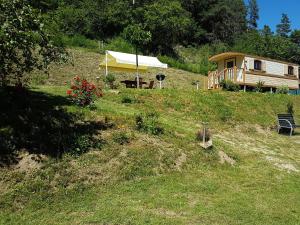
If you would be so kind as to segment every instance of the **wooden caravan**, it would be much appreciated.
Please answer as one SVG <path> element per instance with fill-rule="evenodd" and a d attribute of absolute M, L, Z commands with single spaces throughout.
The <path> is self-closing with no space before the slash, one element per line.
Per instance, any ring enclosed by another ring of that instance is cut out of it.
<path fill-rule="evenodd" d="M 208 75 L 208 89 L 216 89 L 220 88 L 220 82 L 225 79 L 226 80 L 230 80 L 240 85 L 245 91 L 247 87 L 255 87 L 258 82 L 263 82 L 265 87 L 270 88 L 271 91 L 277 88 L 283 86 L 287 86 L 290 90 L 300 89 L 299 69 L 299 65 L 282 61 L 256 56 L 254 56 L 236 52 L 227 52 L 213 56 L 209 60 L 217 63 L 217 71 L 210 71 Z"/>

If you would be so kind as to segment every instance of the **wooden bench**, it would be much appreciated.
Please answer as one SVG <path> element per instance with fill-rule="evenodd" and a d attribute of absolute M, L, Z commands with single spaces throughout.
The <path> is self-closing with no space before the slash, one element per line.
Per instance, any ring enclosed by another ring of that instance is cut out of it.
<path fill-rule="evenodd" d="M 296 125 L 292 114 L 278 114 L 278 133 L 280 133 L 280 130 L 283 128 L 290 129 L 290 136 L 292 135 L 296 127 L 300 127 Z"/>

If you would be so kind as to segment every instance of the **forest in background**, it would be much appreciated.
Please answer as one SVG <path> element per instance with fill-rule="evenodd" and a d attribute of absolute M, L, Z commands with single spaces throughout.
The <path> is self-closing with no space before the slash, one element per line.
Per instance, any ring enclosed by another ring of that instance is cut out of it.
<path fill-rule="evenodd" d="M 257 24 L 259 17 L 259 6 L 255 0 L 250 0 L 246 3 L 242 0 L 135 0 L 135 5 L 132 0 L 33 0 L 28 2 L 33 8 L 41 13 L 45 27 L 57 46 L 76 46 L 99 50 L 99 48 L 135 53 L 135 46 L 142 53 L 160 55 L 160 59 L 174 67 L 205 74 L 213 67 L 208 61 L 208 56 L 226 51 L 237 51 L 296 63 L 300 63 L 300 30 L 291 30 L 291 23 L 287 14 L 282 14 L 282 19 L 278 23 L 275 34 L 267 24 L 260 31 Z"/>

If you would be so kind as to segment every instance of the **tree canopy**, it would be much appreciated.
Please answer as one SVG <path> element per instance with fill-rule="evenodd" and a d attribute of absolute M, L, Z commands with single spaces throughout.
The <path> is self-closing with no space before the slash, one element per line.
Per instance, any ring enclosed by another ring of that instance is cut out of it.
<path fill-rule="evenodd" d="M 0 31 L 0 72 L 1 84 L 4 85 L 9 83 L 14 84 L 22 84 L 23 82 L 22 78 L 25 73 L 28 73 L 35 69 L 45 69 L 51 62 L 60 60 L 64 53 L 63 48 L 56 46 L 54 42 L 51 40 L 51 36 L 47 33 L 41 20 L 40 14 L 28 4 L 28 2 L 24 0 L 1 0 L 0 5 L 0 22 L 1 26 Z"/>
<path fill-rule="evenodd" d="M 213 50 L 209 52 L 216 53 L 222 49 L 231 50 L 237 49 L 242 52 L 271 57 L 300 63 L 297 55 L 300 48 L 300 37 L 299 30 L 291 31 L 291 25 L 287 14 L 282 14 L 281 22 L 277 27 L 275 35 L 267 24 L 262 30 L 258 30 L 259 6 L 256 0 L 249 0 L 247 6 L 244 0 L 136 0 L 134 6 L 130 0 L 32 0 L 27 2 L 23 0 L 10 1 L 6 0 L 1 0 L 1 10 L 6 12 L 0 15 L 2 43 L 1 47 L 2 55 L 10 54 L 11 62 L 15 61 L 19 63 L 18 67 L 12 66 L 4 68 L 5 63 L 1 63 L 1 78 L 12 73 L 16 74 L 22 71 L 27 72 L 42 65 L 40 58 L 36 58 L 34 63 L 27 63 L 36 56 L 33 52 L 40 51 L 49 53 L 50 49 L 54 49 L 54 43 L 59 44 L 63 36 L 71 37 L 75 36 L 107 42 L 111 40 L 117 40 L 121 43 L 132 43 L 139 47 L 142 52 L 149 53 L 176 56 L 176 46 L 200 46 L 204 45 L 211 46 L 212 49 L 219 44 L 226 48 L 221 48 L 217 51 Z M 11 22 L 18 21 L 12 11 L 7 11 L 12 2 L 24 6 L 25 13 L 21 16 L 28 22 L 24 23 Z M 19 48 L 26 54 L 27 61 L 20 59 Z M 35 44 L 29 45 L 20 44 L 25 40 Z M 9 36 L 3 34 L 9 30 Z M 2 62 L 8 59 L 1 57 Z M 19 67 L 19 72 L 10 70 L 15 70 Z M 24 65 L 27 65 L 25 70 Z"/>

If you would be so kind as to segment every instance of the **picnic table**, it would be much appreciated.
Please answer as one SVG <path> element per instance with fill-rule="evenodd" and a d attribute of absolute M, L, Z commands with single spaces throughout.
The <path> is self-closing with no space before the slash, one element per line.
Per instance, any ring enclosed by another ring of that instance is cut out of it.
<path fill-rule="evenodd" d="M 137 81 L 135 80 L 124 80 L 120 82 L 123 83 L 126 85 L 126 88 L 136 88 L 137 86 Z M 143 84 L 147 84 L 147 82 L 141 81 L 139 81 L 139 83 L 141 89 Z"/>

